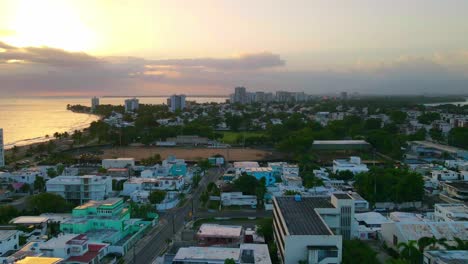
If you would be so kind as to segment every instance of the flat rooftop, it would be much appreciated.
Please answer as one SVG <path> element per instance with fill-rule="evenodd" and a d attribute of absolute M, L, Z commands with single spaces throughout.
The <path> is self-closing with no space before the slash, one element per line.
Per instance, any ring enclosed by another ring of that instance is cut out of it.
<path fill-rule="evenodd" d="M 0 241 L 2 241 L 7 239 L 14 235 L 19 231 L 16 230 L 0 230 Z"/>
<path fill-rule="evenodd" d="M 26 225 L 31 224 L 41 224 L 46 222 L 50 219 L 48 217 L 38 216 L 20 216 L 15 218 L 10 221 L 11 224 L 22 224 Z"/>
<path fill-rule="evenodd" d="M 265 244 L 241 244 L 240 247 L 241 251 L 246 250 L 253 250 L 254 252 L 254 258 L 255 264 L 271 264 L 271 259 L 269 253 L 268 246 Z"/>
<path fill-rule="evenodd" d="M 178 261 L 191 260 L 195 261 L 212 260 L 220 260 L 224 261 L 226 259 L 233 259 L 236 261 L 240 260 L 241 250 L 238 248 L 229 248 L 207 247 L 188 247 L 184 248 L 180 248 L 174 258 L 174 261 Z"/>
<path fill-rule="evenodd" d="M 464 150 L 462 150 L 462 149 L 446 145 L 440 144 L 435 143 L 427 141 L 413 141 L 413 143 L 424 147 L 431 148 L 439 150 L 450 153 L 456 153 Z"/>
<path fill-rule="evenodd" d="M 457 189 L 464 190 L 464 191 L 468 191 L 468 181 L 455 181 L 453 182 L 444 182 L 443 184 L 453 187 Z"/>
<path fill-rule="evenodd" d="M 81 179 L 88 178 L 86 179 L 91 179 L 91 182 L 102 182 L 108 178 L 108 176 L 87 175 L 86 175 L 82 176 L 58 176 L 47 181 L 47 184 L 75 184 L 80 185 L 81 183 Z"/>
<path fill-rule="evenodd" d="M 241 236 L 242 232 L 242 226 L 223 225 L 213 224 L 202 224 L 199 229 L 197 233 L 197 235 L 199 235 L 205 237 L 225 237 L 230 238 L 234 237 L 237 238 Z"/>
<path fill-rule="evenodd" d="M 277 203 L 282 216 L 291 235 L 334 235 L 324 222 L 319 214 L 314 210 L 317 208 L 335 208 L 330 202 L 330 198 L 314 197 L 302 197 L 300 201 L 296 201 L 294 197 L 288 196 L 284 197 L 274 197 Z"/>
<path fill-rule="evenodd" d="M 117 203 L 123 200 L 121 199 L 123 198 L 108 198 L 108 199 L 100 201 L 91 200 L 82 205 L 75 207 L 75 209 L 84 209 L 92 207 L 109 206 L 113 206 Z"/>
<path fill-rule="evenodd" d="M 354 215 L 354 217 L 357 221 L 361 221 L 364 222 L 369 225 L 380 225 L 384 223 L 391 223 L 392 221 L 386 217 L 379 213 L 375 212 L 367 212 L 365 213 L 358 213 Z"/>
<path fill-rule="evenodd" d="M 244 162 L 234 162 L 234 164 L 233 164 L 235 168 L 256 168 L 260 167 L 258 163 L 259 162 L 242 161 Z"/>
<path fill-rule="evenodd" d="M 14 263 L 19 264 L 54 264 L 59 263 L 64 259 L 59 258 L 45 257 L 26 257 L 25 259 L 19 260 Z"/>
<path fill-rule="evenodd" d="M 352 197 L 346 193 L 333 193 L 333 197 L 334 196 L 338 199 L 350 199 L 348 200 L 352 199 Z"/>
<path fill-rule="evenodd" d="M 445 263 L 450 264 L 466 264 L 468 259 L 468 251 L 466 250 L 454 250 L 450 251 L 440 250 L 437 250 L 433 251 L 426 251 L 424 254 L 433 258 L 439 259 Z"/>
<path fill-rule="evenodd" d="M 417 222 L 413 223 L 407 222 L 399 222 L 395 223 L 396 227 L 400 230 L 400 233 L 404 235 L 407 240 L 414 240 L 416 241 L 423 237 L 434 237 L 438 239 L 445 238 L 448 242 L 453 241 L 455 237 L 457 237 L 463 240 L 468 240 L 468 222 L 457 221 L 453 222 Z"/>

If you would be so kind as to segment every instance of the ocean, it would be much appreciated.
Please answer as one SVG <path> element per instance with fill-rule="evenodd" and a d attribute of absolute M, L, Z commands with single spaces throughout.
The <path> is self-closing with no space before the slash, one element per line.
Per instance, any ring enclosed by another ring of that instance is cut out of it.
<path fill-rule="evenodd" d="M 98 120 L 97 116 L 79 113 L 74 113 L 66 109 L 67 104 L 78 104 L 90 106 L 91 102 L 91 98 L 66 97 L 38 97 L 34 98 L 0 98 L 0 126 L 4 131 L 4 141 L 6 149 L 16 146 L 20 146 L 47 141 L 46 135 L 52 136 L 55 132 L 70 132 L 88 127 L 91 122 Z M 144 97 L 139 99 L 141 104 L 165 104 L 167 97 Z M 225 102 L 226 98 L 200 97 L 192 98 L 187 96 L 187 100 L 201 103 L 210 102 Z M 101 104 L 123 105 L 125 98 L 107 97 L 99 99 Z"/>

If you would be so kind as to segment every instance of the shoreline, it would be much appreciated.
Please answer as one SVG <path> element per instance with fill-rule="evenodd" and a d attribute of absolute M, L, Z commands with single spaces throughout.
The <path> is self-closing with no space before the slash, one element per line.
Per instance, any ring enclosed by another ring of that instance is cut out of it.
<path fill-rule="evenodd" d="M 97 117 L 98 119 L 85 124 L 79 125 L 80 126 L 75 126 L 67 130 L 62 132 L 56 131 L 51 134 L 38 137 L 16 141 L 11 143 L 4 144 L 5 155 L 13 151 L 14 147 L 17 147 L 18 152 L 20 153 L 24 150 L 26 150 L 32 147 L 35 147 L 41 144 L 46 143 L 50 141 L 54 141 L 57 145 L 58 148 L 66 144 L 60 141 L 67 141 L 71 139 L 57 139 L 53 137 L 53 134 L 57 132 L 62 133 L 68 132 L 71 135 L 74 131 L 78 130 L 79 131 L 83 131 L 89 129 L 92 122 L 98 121 L 103 119 L 102 116 L 91 113 L 78 112 L 69 110 L 74 113 L 81 114 L 88 114 L 86 115 Z"/>

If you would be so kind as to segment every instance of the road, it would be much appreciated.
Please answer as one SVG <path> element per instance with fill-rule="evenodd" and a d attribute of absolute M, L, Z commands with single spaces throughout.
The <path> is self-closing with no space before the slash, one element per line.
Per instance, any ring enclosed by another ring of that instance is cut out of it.
<path fill-rule="evenodd" d="M 198 206 L 201 193 L 205 190 L 208 183 L 216 181 L 223 171 L 219 168 L 215 168 L 209 170 L 201 180 L 197 189 L 194 190 L 187 198 L 187 202 L 182 206 L 164 213 L 160 217 L 160 224 L 154 229 L 149 232 L 146 236 L 139 240 L 133 248 L 124 257 L 126 263 L 138 264 L 143 263 L 151 263 L 155 258 L 161 254 L 167 245 L 167 241 L 171 239 L 173 235 L 183 228 L 187 221 L 191 220 L 192 210 L 195 214 Z"/>

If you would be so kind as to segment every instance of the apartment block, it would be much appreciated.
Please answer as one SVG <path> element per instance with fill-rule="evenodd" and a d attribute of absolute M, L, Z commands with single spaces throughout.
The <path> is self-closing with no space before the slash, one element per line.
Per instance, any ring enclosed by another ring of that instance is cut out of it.
<path fill-rule="evenodd" d="M 107 198 L 112 190 L 112 178 L 108 176 L 85 175 L 87 176 L 58 176 L 46 182 L 46 188 L 47 192 L 58 194 L 63 197 L 68 201 L 81 204 L 91 200 L 103 200 Z"/>

